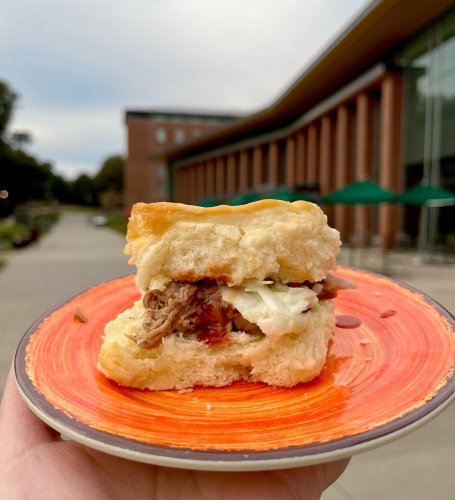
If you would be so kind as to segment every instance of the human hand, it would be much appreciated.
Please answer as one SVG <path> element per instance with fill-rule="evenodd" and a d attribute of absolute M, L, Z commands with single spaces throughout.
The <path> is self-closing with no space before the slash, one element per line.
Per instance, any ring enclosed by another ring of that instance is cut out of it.
<path fill-rule="evenodd" d="M 10 370 L 0 409 L 0 498 L 12 500 L 29 498 L 50 500 L 79 499 L 89 500 L 118 499 L 147 499 L 151 500 L 194 499 L 248 499 L 275 500 L 292 498 L 310 500 L 319 499 L 322 492 L 340 476 L 348 464 L 348 459 L 335 462 L 294 469 L 260 472 L 206 472 L 165 468 L 122 459 L 83 446 L 75 442 L 61 440 L 60 435 L 37 418 L 25 404 L 19 394 Z"/>

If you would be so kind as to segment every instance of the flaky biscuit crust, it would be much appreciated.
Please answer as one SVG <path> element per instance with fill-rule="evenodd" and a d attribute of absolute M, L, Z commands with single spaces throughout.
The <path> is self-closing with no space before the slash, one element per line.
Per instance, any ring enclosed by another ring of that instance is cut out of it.
<path fill-rule="evenodd" d="M 327 270 L 335 267 L 335 261 L 340 244 L 338 231 L 328 227 L 326 217 L 317 205 L 303 201 L 290 203 L 278 200 L 263 200 L 238 206 L 222 205 L 208 208 L 165 202 L 150 204 L 139 203 L 134 205 L 128 226 L 126 253 L 131 256 L 130 262 L 138 267 L 138 283 L 142 289 L 146 289 L 152 277 L 161 274 L 169 277 L 176 281 L 196 281 L 209 278 L 231 285 L 238 285 L 247 279 L 258 279 L 273 278 L 283 282 L 317 281 L 324 278 Z"/>

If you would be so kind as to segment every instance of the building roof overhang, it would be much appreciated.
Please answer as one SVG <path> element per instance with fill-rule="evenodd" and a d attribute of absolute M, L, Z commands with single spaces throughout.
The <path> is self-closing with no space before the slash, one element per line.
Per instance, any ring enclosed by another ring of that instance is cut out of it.
<path fill-rule="evenodd" d="M 384 59 L 394 49 L 400 46 L 403 42 L 453 5 L 453 0 L 376 0 L 369 4 L 365 10 L 337 37 L 271 105 L 262 110 L 177 147 L 171 147 L 158 155 L 165 160 L 174 161 L 197 155 L 210 149 L 219 148 L 226 144 L 242 140 L 247 136 L 261 135 L 271 130 L 285 126 L 348 83 L 379 61 Z"/>
<path fill-rule="evenodd" d="M 244 117 L 244 113 L 233 113 L 215 110 L 204 110 L 180 108 L 151 108 L 149 109 L 129 109 L 125 110 L 125 122 L 132 119 L 145 119 L 166 117 L 167 118 L 178 118 L 182 117 L 194 119 L 209 119 L 230 121 Z"/>

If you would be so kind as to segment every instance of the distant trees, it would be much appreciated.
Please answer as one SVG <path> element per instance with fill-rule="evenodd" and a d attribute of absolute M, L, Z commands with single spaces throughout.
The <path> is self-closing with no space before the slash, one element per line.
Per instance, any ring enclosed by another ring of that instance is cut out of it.
<path fill-rule="evenodd" d="M 69 183 L 70 189 L 70 195 L 71 197 L 70 202 L 81 205 L 86 205 L 90 206 L 97 205 L 97 200 L 96 193 L 94 187 L 92 178 L 86 174 L 80 174 L 73 182 Z"/>
<path fill-rule="evenodd" d="M 13 113 L 15 103 L 18 97 L 16 93 L 9 87 L 7 83 L 0 80 L 0 139 L 4 140 L 7 129 L 8 126 Z"/>
<path fill-rule="evenodd" d="M 54 193 L 59 195 L 58 199 L 65 202 L 82 205 L 96 206 L 100 205 L 106 208 L 114 208 L 121 207 L 123 203 L 123 182 L 125 162 L 122 156 L 118 155 L 114 155 L 107 158 L 102 164 L 99 170 L 93 177 L 86 174 L 79 175 L 74 181 L 66 182 L 66 186 L 60 177 L 58 184 L 54 188 Z"/>
<path fill-rule="evenodd" d="M 109 156 L 102 164 L 99 171 L 93 176 L 81 174 L 73 181 L 68 181 L 60 175 L 53 173 L 51 164 L 39 161 L 24 149 L 32 142 L 32 135 L 27 131 L 9 131 L 10 122 L 13 116 L 18 97 L 17 93 L 5 82 L 0 80 L 0 217 L 10 214 L 18 204 L 31 200 L 53 200 L 65 203 L 96 206 L 100 204 L 106 207 L 118 207 L 122 205 L 123 182 L 125 162 L 122 156 L 118 155 Z"/>
<path fill-rule="evenodd" d="M 103 163 L 100 169 L 93 179 L 98 192 L 111 191 L 121 194 L 123 191 L 125 162 L 122 156 L 118 155 L 114 155 L 107 158 Z"/>
<path fill-rule="evenodd" d="M 6 82 L 0 81 L 0 189 L 2 193 L 0 205 L 0 216 L 10 214 L 16 205 L 25 201 L 45 199 L 52 197 L 52 183 L 53 175 L 50 163 L 41 162 L 25 151 L 24 147 L 32 141 L 29 133 L 24 131 L 9 133 L 8 127 L 14 112 L 14 108 L 18 97 L 16 93 L 10 88 Z"/>
<path fill-rule="evenodd" d="M 20 149 L 21 149 L 28 145 L 32 143 L 33 139 L 30 133 L 26 131 L 13 131 L 10 135 L 9 141 L 11 145 Z"/>
<path fill-rule="evenodd" d="M 119 155 L 115 155 L 107 158 L 103 163 L 99 171 L 94 177 L 93 181 L 98 200 L 101 205 L 105 207 L 117 207 L 122 206 L 123 202 L 124 177 L 125 169 L 125 161 L 123 157 Z"/>

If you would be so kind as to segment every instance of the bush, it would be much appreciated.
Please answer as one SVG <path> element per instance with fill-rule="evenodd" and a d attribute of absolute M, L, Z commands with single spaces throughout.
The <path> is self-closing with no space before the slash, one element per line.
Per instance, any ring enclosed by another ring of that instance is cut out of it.
<path fill-rule="evenodd" d="M 43 234 L 49 230 L 58 219 L 59 215 L 56 211 L 51 208 L 45 207 L 24 207 L 17 210 L 14 215 L 0 221 L 0 249 L 21 248 L 37 240 Z"/>
<path fill-rule="evenodd" d="M 32 241 L 33 237 L 32 231 L 30 229 L 27 225 L 14 223 L 14 222 L 11 218 L 5 222 L 0 222 L 0 249 L 4 250 L 6 249 L 10 249 L 14 247 L 18 248 L 26 245 Z"/>

